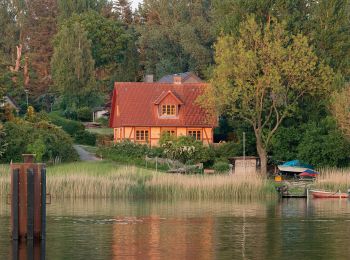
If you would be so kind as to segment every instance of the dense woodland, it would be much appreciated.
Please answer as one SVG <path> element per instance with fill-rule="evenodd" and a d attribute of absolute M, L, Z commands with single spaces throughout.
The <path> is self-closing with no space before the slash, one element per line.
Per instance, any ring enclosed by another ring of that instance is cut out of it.
<path fill-rule="evenodd" d="M 29 95 L 29 103 L 38 111 L 62 111 L 65 116 L 71 118 L 81 109 L 88 109 L 108 103 L 114 81 L 142 81 L 146 74 L 154 74 L 156 79 L 168 74 L 192 71 L 213 85 L 203 102 L 220 115 L 220 126 L 216 131 L 216 140 L 232 141 L 234 147 L 231 151 L 240 154 L 242 133 L 247 132 L 247 154 L 278 160 L 300 159 L 318 166 L 345 166 L 349 165 L 350 145 L 347 137 L 350 131 L 349 117 L 350 96 L 347 83 L 350 79 L 350 0 L 146 0 L 134 11 L 128 0 L 0 0 L 0 98 L 6 94 L 14 98 L 22 108 L 21 115 L 26 113 L 26 89 Z M 0 115 L 3 122 L 10 119 L 5 110 Z"/>

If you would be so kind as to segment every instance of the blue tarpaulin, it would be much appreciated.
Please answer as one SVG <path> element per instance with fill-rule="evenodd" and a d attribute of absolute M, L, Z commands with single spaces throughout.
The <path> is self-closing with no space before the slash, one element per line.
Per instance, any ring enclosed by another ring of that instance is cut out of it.
<path fill-rule="evenodd" d="M 296 167 L 301 167 L 306 168 L 313 169 L 315 168 L 311 165 L 300 162 L 302 161 L 297 160 L 294 160 L 286 162 L 285 163 L 281 165 L 285 166 Z"/>

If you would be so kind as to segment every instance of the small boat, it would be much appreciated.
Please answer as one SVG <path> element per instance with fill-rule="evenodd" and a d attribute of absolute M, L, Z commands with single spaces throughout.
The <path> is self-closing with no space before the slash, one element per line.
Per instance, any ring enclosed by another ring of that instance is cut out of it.
<path fill-rule="evenodd" d="M 341 193 L 340 191 L 336 192 L 325 191 L 317 190 L 310 190 L 309 192 L 311 193 L 314 198 L 349 198 L 349 193 Z"/>
<path fill-rule="evenodd" d="M 319 172 L 317 172 L 311 169 L 308 169 L 306 170 L 300 174 L 299 175 L 300 178 L 316 178 L 319 174 Z"/>
<path fill-rule="evenodd" d="M 288 161 L 281 165 L 278 165 L 278 169 L 282 172 L 287 173 L 301 173 L 313 168 L 313 166 L 311 165 L 305 164 L 301 162 L 298 160 L 294 160 L 292 161 Z"/>

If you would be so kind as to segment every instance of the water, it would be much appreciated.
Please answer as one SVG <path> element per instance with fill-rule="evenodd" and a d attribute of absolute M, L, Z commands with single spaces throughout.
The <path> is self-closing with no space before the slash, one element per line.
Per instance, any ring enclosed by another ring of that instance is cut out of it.
<path fill-rule="evenodd" d="M 244 202 L 200 202 L 178 201 L 174 202 L 99 200 L 54 201 L 48 207 L 47 222 L 46 259 L 157 259 L 319 259 L 350 259 L 350 200 L 316 200 L 290 199 L 281 201 Z M 9 231 L 9 208 L 3 199 L 0 205 L 0 259 L 12 259 L 12 250 Z"/>

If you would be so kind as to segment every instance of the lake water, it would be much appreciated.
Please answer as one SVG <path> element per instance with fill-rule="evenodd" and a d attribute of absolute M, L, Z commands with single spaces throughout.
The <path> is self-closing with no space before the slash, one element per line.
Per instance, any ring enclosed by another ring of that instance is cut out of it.
<path fill-rule="evenodd" d="M 158 259 L 302 259 L 350 259 L 350 200 L 332 200 L 322 199 L 318 200 L 290 199 L 281 201 L 227 202 L 153 201 L 84 200 L 75 200 L 53 201 L 48 207 L 47 220 L 46 259 Z M 13 253 L 9 230 L 9 207 L 3 198 L 0 205 L 0 259 L 12 259 Z M 24 250 L 19 255 L 19 259 L 26 259 Z"/>

